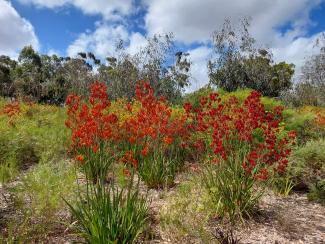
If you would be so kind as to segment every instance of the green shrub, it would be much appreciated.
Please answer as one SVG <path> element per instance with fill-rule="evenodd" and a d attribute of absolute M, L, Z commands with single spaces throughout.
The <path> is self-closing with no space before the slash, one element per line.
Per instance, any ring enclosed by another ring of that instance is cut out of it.
<path fill-rule="evenodd" d="M 266 111 L 273 111 L 275 107 L 280 106 L 284 106 L 282 102 L 274 98 L 267 97 L 263 96 L 261 99 L 262 103 L 264 106 Z"/>
<path fill-rule="evenodd" d="M 0 138 L 0 164 L 6 163 L 5 162 L 9 156 L 10 152 L 10 144 L 11 144 L 9 140 L 9 136 L 10 136 L 7 131 L 7 133 L 1 133 Z"/>
<path fill-rule="evenodd" d="M 66 151 L 67 139 L 69 135 L 69 131 L 65 128 L 64 124 L 65 114 L 65 110 L 61 108 L 57 107 L 41 105 L 37 105 L 39 110 L 36 115 L 30 118 L 25 114 L 20 121 L 17 122 L 17 129 L 23 138 L 30 139 L 34 140 L 36 154 L 39 155 L 40 161 L 42 163 L 46 163 L 50 161 L 54 162 L 66 157 Z"/>
<path fill-rule="evenodd" d="M 295 185 L 295 190 L 310 190 L 315 189 L 319 186 L 320 182 L 325 179 L 325 139 L 320 139 L 313 141 L 307 141 L 306 145 L 302 146 L 293 152 L 290 159 L 291 163 L 288 169 L 288 172 L 292 178 Z"/>
<path fill-rule="evenodd" d="M 25 141 L 18 142 L 16 153 L 16 160 L 19 167 L 19 169 L 27 169 L 32 165 L 37 164 L 39 161 L 39 157 L 36 153 L 35 149 L 35 145 L 33 141 L 31 139 L 29 142 Z"/>
<path fill-rule="evenodd" d="M 218 91 L 217 91 L 220 95 L 222 100 L 228 100 L 230 97 L 234 96 L 241 102 L 243 102 L 250 93 L 253 90 L 249 89 L 237 89 L 237 90 L 232 92 L 228 92 L 222 89 L 218 89 Z"/>
<path fill-rule="evenodd" d="M 325 178 L 325 139 L 320 139 L 315 141 L 309 141 L 303 146 L 294 151 L 293 152 L 290 159 L 291 163 L 289 168 L 289 172 L 292 176 L 296 185 L 307 186 L 320 180 Z"/>
<path fill-rule="evenodd" d="M 0 182 L 3 183 L 7 182 L 8 181 L 18 174 L 18 168 L 16 164 L 16 161 L 12 158 L 8 158 L 5 163 L 1 163 L 0 166 Z"/>
<path fill-rule="evenodd" d="M 183 98 L 183 103 L 184 103 L 188 102 L 192 104 L 194 108 L 198 107 L 200 100 L 200 98 L 204 96 L 208 96 L 210 93 L 215 91 L 215 89 L 208 87 L 203 87 L 198 90 L 191 93 L 186 94 Z"/>
<path fill-rule="evenodd" d="M 287 197 L 290 193 L 294 187 L 295 185 L 292 179 L 292 176 L 289 175 L 287 171 L 280 174 L 276 175 L 272 181 L 273 190 L 277 193 L 285 197 Z"/>
<path fill-rule="evenodd" d="M 322 180 L 315 183 L 310 186 L 310 192 L 308 194 L 308 199 L 311 200 L 315 200 L 320 202 L 324 204 L 325 202 L 325 179 Z"/>
<path fill-rule="evenodd" d="M 78 221 L 78 230 L 81 236 L 83 236 L 88 243 L 100 244 L 115 243 L 133 243 L 142 231 L 144 229 L 148 214 L 148 206 L 144 197 L 140 194 L 138 185 L 136 185 L 134 189 L 132 178 L 126 188 L 120 189 L 112 184 L 106 185 L 100 183 L 96 184 L 87 184 L 87 189 L 85 194 L 79 194 L 78 199 L 76 203 L 70 202 L 68 204 L 74 216 Z"/>
<path fill-rule="evenodd" d="M 320 80 L 320 84 L 316 84 L 314 81 L 318 79 L 310 79 L 307 81 L 305 81 L 297 83 L 291 90 L 283 92 L 281 95 L 281 99 L 286 105 L 296 107 L 300 107 L 305 105 L 318 106 L 325 106 L 325 88 L 323 80 Z M 318 68 L 324 66 L 319 64 L 318 64 Z M 313 83 L 309 82 L 312 81 Z"/>
<path fill-rule="evenodd" d="M 308 141 L 308 140 L 317 138 L 319 136 L 313 130 L 315 115 L 315 113 L 309 112 L 305 112 L 301 113 L 295 110 L 291 109 L 287 109 L 283 111 L 284 119 L 284 129 L 288 131 L 289 131 L 293 130 L 297 132 L 297 140 L 299 145 L 304 144 Z"/>
<path fill-rule="evenodd" d="M 35 144 L 33 140 L 22 137 L 18 134 L 10 133 L 12 132 L 0 134 L 0 182 L 6 182 L 16 176 L 19 171 L 23 169 L 26 169 L 31 166 L 39 162 L 39 157 L 36 153 Z"/>
<path fill-rule="evenodd" d="M 9 140 L 10 136 L 8 132 L 5 132 L 0 134 L 0 182 L 2 183 L 6 182 L 12 177 L 17 174 L 18 170 L 12 148 L 12 144 Z"/>
<path fill-rule="evenodd" d="M 204 87 L 192 93 L 186 94 L 183 99 L 184 103 L 186 102 L 190 102 L 192 104 L 194 108 L 198 107 L 200 100 L 200 98 L 204 96 L 208 96 L 211 92 L 215 92 L 219 93 L 221 99 L 224 100 L 228 99 L 232 96 L 234 96 L 241 102 L 243 102 L 250 93 L 253 90 L 249 89 L 239 89 L 233 92 L 228 92 L 222 89 L 216 89 L 218 90 L 208 87 Z M 262 97 L 262 102 L 265 107 L 266 111 L 272 110 L 277 106 L 283 106 L 282 102 L 273 98 L 267 97 Z"/>

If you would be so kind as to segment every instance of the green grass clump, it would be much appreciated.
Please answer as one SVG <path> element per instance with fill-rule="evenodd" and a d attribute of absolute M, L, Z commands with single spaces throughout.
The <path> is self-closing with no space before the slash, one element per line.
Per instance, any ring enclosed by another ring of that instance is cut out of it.
<path fill-rule="evenodd" d="M 73 199 L 77 188 L 75 167 L 63 161 L 53 164 L 39 164 L 32 167 L 26 174 L 21 176 L 18 184 L 12 187 L 8 187 L 8 189 L 12 194 L 15 210 L 20 213 L 19 216 L 13 216 L 13 220 L 12 223 L 8 220 L 8 227 L 13 223 L 12 227 L 12 238 L 15 240 L 25 240 L 21 243 L 32 242 L 44 238 L 53 231 L 59 228 L 66 228 L 60 217 L 60 213 L 68 210 L 63 198 L 68 199 Z"/>
<path fill-rule="evenodd" d="M 159 214 L 160 225 L 167 237 L 176 243 L 186 243 L 190 240 L 196 240 L 197 243 L 214 243 L 213 237 L 208 228 L 210 220 L 215 212 L 215 207 L 210 200 L 208 193 L 201 186 L 201 180 L 199 176 L 189 176 L 189 179 L 182 182 L 173 193 L 165 196 L 167 204 L 162 207 Z"/>
<path fill-rule="evenodd" d="M 85 194 L 81 193 L 78 198 L 77 202 L 67 202 L 71 210 L 73 215 L 78 220 L 78 231 L 87 243 L 96 244 L 119 243 L 123 244 L 129 243 L 133 243 L 144 229 L 148 215 L 148 206 L 145 198 L 140 194 L 138 186 L 133 187 L 133 178 L 129 183 L 127 187 L 121 189 L 112 184 L 106 185 L 100 183 L 96 184 L 87 184 L 87 189 Z"/>
<path fill-rule="evenodd" d="M 151 155 L 143 158 L 140 162 L 138 171 L 141 178 L 146 184 L 150 188 L 157 188 L 168 187 L 172 185 L 177 174 L 183 165 L 183 161 L 176 155 L 172 157 L 171 156 L 167 156 L 162 153 L 158 152 L 157 154 L 156 152 Z"/>
<path fill-rule="evenodd" d="M 68 198 L 72 197 L 73 193 L 76 189 L 76 174 L 74 166 L 68 164 L 67 162 L 62 161 L 55 164 L 39 164 L 30 170 L 26 175 L 22 177 L 21 182 L 16 188 L 15 186 L 16 200 L 19 208 L 24 208 L 27 206 L 33 213 L 33 217 L 42 216 L 48 219 L 52 219 L 56 212 L 66 205 L 62 198 L 63 197 Z M 25 206 L 25 201 L 27 200 L 29 204 Z"/>
<path fill-rule="evenodd" d="M 263 194 L 264 187 L 257 187 L 257 183 L 254 178 L 247 175 L 242 167 L 242 157 L 238 156 L 216 164 L 207 165 L 203 171 L 202 184 L 208 192 L 212 202 L 215 204 L 216 212 L 221 218 L 229 220 L 231 223 L 235 223 L 237 219 L 244 220 L 245 217 L 250 217 Z"/>

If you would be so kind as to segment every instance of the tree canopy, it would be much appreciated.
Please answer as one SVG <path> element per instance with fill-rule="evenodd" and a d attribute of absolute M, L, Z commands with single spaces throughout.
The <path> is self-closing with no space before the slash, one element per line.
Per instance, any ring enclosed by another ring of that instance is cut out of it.
<path fill-rule="evenodd" d="M 291 88 L 292 84 L 292 77 L 294 73 L 294 65 L 283 62 L 277 64 L 273 61 L 271 51 L 264 48 L 257 48 L 255 39 L 249 34 L 249 27 L 250 23 L 248 19 L 242 19 L 238 26 L 234 26 L 229 19 L 225 21 L 222 29 L 213 33 L 213 45 L 215 54 L 215 58 L 209 61 L 208 66 L 209 70 L 210 84 L 215 85 L 227 91 L 234 91 L 239 88 L 249 88 L 254 89 L 262 93 L 263 95 L 276 97 L 279 96 L 281 91 Z"/>

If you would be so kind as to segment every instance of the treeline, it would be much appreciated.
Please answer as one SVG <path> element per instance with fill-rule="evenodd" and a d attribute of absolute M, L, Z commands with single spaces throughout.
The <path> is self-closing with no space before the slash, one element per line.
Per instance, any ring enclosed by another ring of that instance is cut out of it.
<path fill-rule="evenodd" d="M 116 43 L 116 57 L 107 57 L 105 61 L 96 58 L 94 54 L 90 52 L 86 53 L 80 52 L 77 57 L 60 57 L 56 55 L 51 56 L 37 53 L 31 46 L 24 47 L 19 54 L 18 61 L 13 60 L 7 56 L 0 56 L 0 75 L 1 95 L 9 97 L 22 97 L 29 98 L 35 101 L 54 104 L 59 104 L 63 103 L 67 94 L 72 93 L 86 95 L 90 83 L 95 80 L 99 80 L 107 83 L 109 88 L 109 93 L 111 98 L 126 97 L 130 99 L 134 96 L 134 89 L 136 82 L 142 79 L 149 81 L 157 94 L 164 96 L 169 100 L 174 102 L 181 97 L 182 89 L 189 84 L 189 72 L 190 64 L 186 53 L 177 52 L 175 56 L 171 55 L 173 48 L 175 47 L 172 35 L 157 35 L 152 38 L 148 39 L 146 47 L 142 48 L 137 54 L 130 55 L 125 48 L 122 42 Z"/>
<path fill-rule="evenodd" d="M 190 82 L 191 58 L 188 53 L 177 50 L 172 34 L 158 35 L 147 39 L 147 44 L 135 54 L 130 54 L 122 41 L 117 41 L 115 56 L 101 60 L 92 53 L 80 52 L 77 57 L 60 57 L 56 55 L 51 56 L 38 53 L 30 46 L 22 48 L 17 61 L 7 56 L 0 56 L 0 95 L 8 97 L 23 97 L 39 102 L 54 104 L 63 104 L 67 93 L 75 93 L 85 95 L 90 82 L 97 80 L 107 83 L 111 99 L 122 97 L 133 98 L 135 84 L 140 80 L 147 80 L 158 96 L 163 95 L 169 102 L 176 103 L 181 101 L 183 92 Z M 293 65 L 285 62 L 275 63 L 270 50 L 257 46 L 254 38 L 249 34 L 249 23 L 248 19 L 242 19 L 239 24 L 233 25 L 229 20 L 225 21 L 221 30 L 215 31 L 212 36 L 213 55 L 207 64 L 209 75 L 209 87 L 218 87 L 230 92 L 240 88 L 249 88 L 257 90 L 266 96 L 280 97 L 286 102 L 292 105 L 297 106 L 304 104 L 313 105 L 325 105 L 324 79 L 325 75 L 325 37 L 317 42 L 319 53 L 307 58 L 298 83 L 294 84 L 292 80 L 295 70 Z"/>

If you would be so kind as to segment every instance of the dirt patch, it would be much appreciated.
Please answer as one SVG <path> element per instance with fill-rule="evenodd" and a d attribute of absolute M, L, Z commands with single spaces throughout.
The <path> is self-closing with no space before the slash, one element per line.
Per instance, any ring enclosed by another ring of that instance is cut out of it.
<path fill-rule="evenodd" d="M 317 203 L 309 202 L 305 194 L 293 194 L 286 198 L 278 197 L 273 194 L 267 194 L 262 200 L 260 206 L 260 214 L 246 224 L 244 228 L 238 228 L 236 235 L 241 239 L 240 243 L 282 243 L 325 243 L 325 207 Z"/>
<path fill-rule="evenodd" d="M 295 193 L 286 198 L 274 195 L 273 193 L 269 193 L 261 200 L 258 214 L 244 224 L 239 224 L 236 226 L 233 234 L 235 239 L 239 239 L 239 243 L 258 243 L 269 244 L 304 243 L 315 243 L 320 244 L 325 243 L 325 206 L 315 202 L 308 201 L 306 194 L 299 194 Z M 195 239 L 185 239 L 181 241 L 171 239 L 159 226 L 158 217 L 159 209 L 166 205 L 165 197 L 171 194 L 174 190 L 172 189 L 167 192 L 150 190 L 152 199 L 151 208 L 155 221 L 155 227 L 152 227 L 155 233 L 155 238 L 145 243 L 207 243 L 203 241 Z M 216 234 L 220 230 L 220 226 L 217 220 L 213 220 L 207 228 L 210 229 L 212 236 Z M 216 239 L 211 238 L 211 243 L 219 243 Z M 223 229 L 225 234 L 228 231 Z"/>
<path fill-rule="evenodd" d="M 237 225 L 234 231 L 234 237 L 240 240 L 239 243 L 261 243 L 266 244 L 285 243 L 325 243 L 325 206 L 318 203 L 308 201 L 306 194 L 293 194 L 286 198 L 277 196 L 272 193 L 268 193 L 261 201 L 259 208 L 259 213 L 243 225 Z M 146 187 L 141 183 L 142 192 L 146 192 L 151 200 L 150 205 L 150 226 L 141 238 L 140 243 L 208 243 L 201 240 L 194 239 L 190 236 L 181 241 L 175 240 L 166 233 L 161 227 L 159 221 L 159 211 L 166 206 L 168 197 L 175 193 L 178 185 L 183 179 L 177 179 L 176 184 L 173 188 L 156 190 L 152 189 L 147 191 Z M 58 225 L 50 231 L 47 235 L 43 237 L 42 241 L 46 243 L 68 243 L 80 239 L 72 233 L 72 228 L 67 228 L 67 224 L 72 223 L 69 214 L 65 212 L 60 216 L 61 222 L 66 224 Z M 0 228 L 3 235 L 5 231 L 6 222 L 10 219 L 19 217 L 11 205 L 10 194 L 4 188 L 0 186 Z M 206 228 L 211 232 L 211 236 L 221 230 L 217 220 L 213 220 Z M 216 239 L 211 238 L 211 243 L 218 243 Z"/>

